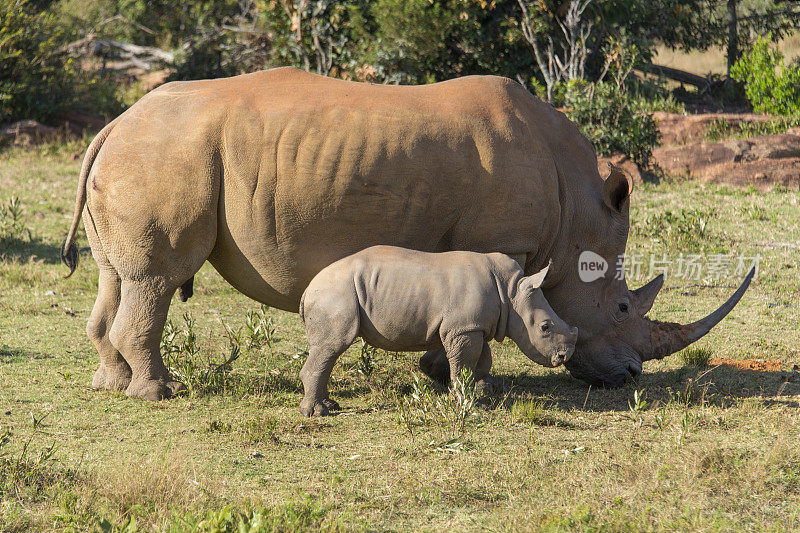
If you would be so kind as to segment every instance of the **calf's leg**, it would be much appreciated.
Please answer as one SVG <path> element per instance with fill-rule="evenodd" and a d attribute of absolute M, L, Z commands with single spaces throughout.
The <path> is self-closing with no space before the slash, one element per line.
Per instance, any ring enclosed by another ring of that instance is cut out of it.
<path fill-rule="evenodd" d="M 333 410 L 340 409 L 339 404 L 330 398 L 328 390 L 328 383 L 334 366 L 338 358 L 358 336 L 359 326 L 359 314 L 357 300 L 347 292 L 337 291 L 330 291 L 323 294 L 316 294 L 305 301 L 303 318 L 309 343 L 309 355 L 301 370 L 300 375 L 304 390 L 304 396 L 300 404 L 300 411 L 307 416 L 326 416 Z"/>
<path fill-rule="evenodd" d="M 469 332 L 448 338 L 444 340 L 444 344 L 450 369 L 450 379 L 451 383 L 456 379 L 458 379 L 463 368 L 468 368 L 475 375 L 479 360 L 483 351 L 484 340 L 482 332 Z"/>
<path fill-rule="evenodd" d="M 450 381 L 450 363 L 444 349 L 427 351 L 420 359 L 419 364 L 421 371 L 431 379 L 443 385 L 447 385 Z M 477 364 L 474 377 L 477 387 L 480 393 L 486 395 L 493 395 L 498 393 L 502 388 L 498 382 L 490 373 L 492 362 L 492 354 L 488 343 L 483 342 L 482 351 Z"/>
<path fill-rule="evenodd" d="M 491 349 L 488 343 L 484 342 L 483 348 L 476 368 L 475 375 L 476 388 L 479 394 L 485 396 L 494 396 L 502 392 L 503 388 L 501 382 L 490 374 L 492 363 L 492 356 Z"/>
<path fill-rule="evenodd" d="M 336 346 L 310 346 L 309 355 L 300 373 L 300 377 L 304 387 L 304 396 L 299 406 L 301 413 L 308 417 L 315 416 L 327 416 L 331 411 L 340 410 L 339 404 L 330 398 L 328 390 L 328 382 L 334 366 L 338 358 L 347 348 L 354 339 L 351 339 L 347 344 Z"/>

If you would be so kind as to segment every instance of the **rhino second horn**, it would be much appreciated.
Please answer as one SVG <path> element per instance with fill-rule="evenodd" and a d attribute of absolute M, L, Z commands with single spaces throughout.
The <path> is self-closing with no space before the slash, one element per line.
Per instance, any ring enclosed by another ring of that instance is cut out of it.
<path fill-rule="evenodd" d="M 631 291 L 633 301 L 636 309 L 641 316 L 644 316 L 651 308 L 655 299 L 663 286 L 664 278 L 664 274 L 660 274 L 645 285 L 638 289 Z"/>
<path fill-rule="evenodd" d="M 735 293 L 721 306 L 715 311 L 704 318 L 693 323 L 685 325 L 674 323 L 668 323 L 655 321 L 651 322 L 652 330 L 651 334 L 652 350 L 649 355 L 644 354 L 643 360 L 659 359 L 677 352 L 688 346 L 703 337 L 731 311 L 740 300 L 747 289 L 755 273 L 755 267 L 753 267 Z"/>

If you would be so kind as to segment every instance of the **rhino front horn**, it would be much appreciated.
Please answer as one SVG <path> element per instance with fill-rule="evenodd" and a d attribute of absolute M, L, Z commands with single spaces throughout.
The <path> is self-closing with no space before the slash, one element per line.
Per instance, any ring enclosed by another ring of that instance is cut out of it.
<path fill-rule="evenodd" d="M 702 319 L 687 325 L 654 321 L 650 324 L 652 328 L 651 336 L 652 350 L 649 356 L 644 357 L 643 360 L 659 359 L 677 352 L 688 346 L 703 337 L 731 311 L 740 300 L 747 289 L 755 273 L 754 266 L 747 275 L 738 289 L 726 302 L 715 311 Z"/>

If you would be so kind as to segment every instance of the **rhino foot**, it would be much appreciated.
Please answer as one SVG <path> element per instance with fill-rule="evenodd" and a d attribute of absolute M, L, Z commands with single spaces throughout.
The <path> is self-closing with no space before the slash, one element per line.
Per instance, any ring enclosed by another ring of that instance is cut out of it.
<path fill-rule="evenodd" d="M 304 400 L 300 405 L 300 412 L 307 417 L 318 416 L 329 416 L 330 412 L 341 410 L 341 408 L 337 402 L 329 398 L 313 401 L 306 403 Z"/>
<path fill-rule="evenodd" d="M 476 383 L 476 391 L 479 396 L 490 397 L 495 397 L 500 396 L 505 393 L 505 389 L 503 381 L 490 375 L 488 375 L 484 378 Z"/>
<path fill-rule="evenodd" d="M 100 390 L 112 390 L 123 391 L 127 389 L 131 381 L 132 374 L 130 368 L 127 364 L 114 366 L 109 366 L 102 363 L 95 373 L 91 385 L 93 389 Z"/>
<path fill-rule="evenodd" d="M 136 398 L 149 401 L 157 401 L 170 398 L 174 396 L 185 388 L 184 384 L 176 381 L 158 380 L 149 380 L 141 379 L 139 380 L 133 380 L 124 393 L 131 398 Z"/>

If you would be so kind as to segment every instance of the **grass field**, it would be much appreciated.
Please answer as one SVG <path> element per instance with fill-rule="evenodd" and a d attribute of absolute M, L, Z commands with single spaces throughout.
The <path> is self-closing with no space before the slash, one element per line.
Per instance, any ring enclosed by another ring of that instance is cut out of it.
<path fill-rule="evenodd" d="M 704 51 L 695 50 L 688 52 L 680 50 L 671 50 L 663 46 L 658 48 L 656 55 L 653 59 L 654 63 L 684 70 L 703 76 L 711 74 L 721 75 L 726 73 L 727 63 L 725 52 L 722 48 L 714 47 Z M 787 62 L 795 61 L 800 55 L 800 34 L 792 34 L 778 42 L 778 48 L 784 55 Z"/>
<path fill-rule="evenodd" d="M 737 309 L 689 354 L 646 364 L 639 382 L 616 390 L 590 389 L 563 371 L 533 367 L 511 344 L 495 345 L 495 374 L 506 380 L 508 395 L 473 406 L 470 390 L 459 397 L 435 394 L 415 368 L 418 355 L 362 350 L 358 343 L 340 360 L 332 380 L 332 394 L 345 408 L 339 416 L 306 420 L 296 410 L 302 393 L 298 377 L 306 345 L 298 316 L 266 309 L 235 292 L 208 265 L 197 275 L 195 296 L 187 303 L 173 302 L 170 321 L 175 326 L 163 343 L 172 365 L 192 387 L 189 395 L 155 404 L 129 400 L 123 394 L 92 391 L 88 385 L 99 360 L 84 331 L 96 288 L 96 266 L 86 252 L 76 274 L 67 280 L 56 255 L 71 218 L 79 160 L 71 161 L 69 148 L 0 151 L 0 410 L 0 531 L 49 530 L 166 531 L 353 530 L 452 530 L 533 531 L 728 530 L 779 531 L 800 529 L 800 372 L 792 371 L 800 349 L 798 326 L 800 192 L 784 190 L 762 193 L 670 180 L 638 187 L 634 195 L 629 253 L 677 256 L 681 253 L 762 255 L 759 274 Z M 713 309 L 735 289 L 737 278 L 685 280 L 671 274 L 651 314 L 664 320 L 687 321 Z M 775 360 L 767 371 L 688 365 L 708 359 Z M 222 364 L 237 348 L 240 356 L 227 366 Z M 22 211 L 8 203 L 14 195 Z"/>

